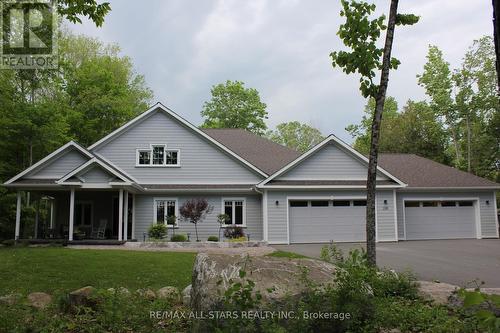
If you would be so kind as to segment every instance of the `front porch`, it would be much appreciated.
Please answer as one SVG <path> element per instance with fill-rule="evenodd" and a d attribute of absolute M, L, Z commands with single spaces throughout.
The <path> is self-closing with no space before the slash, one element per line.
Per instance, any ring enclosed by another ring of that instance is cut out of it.
<path fill-rule="evenodd" d="M 111 244 L 116 245 L 128 240 L 132 240 L 135 233 L 135 226 L 134 207 L 135 195 L 124 189 L 92 189 L 71 188 L 64 190 L 43 189 L 17 192 L 15 239 L 28 241 L 30 243 L 37 244 L 52 242 L 70 242 L 74 244 Z"/>

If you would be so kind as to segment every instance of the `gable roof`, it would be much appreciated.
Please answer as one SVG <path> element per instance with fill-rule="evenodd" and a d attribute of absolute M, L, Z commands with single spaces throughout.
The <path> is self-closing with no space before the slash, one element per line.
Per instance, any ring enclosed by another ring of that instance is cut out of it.
<path fill-rule="evenodd" d="M 301 155 L 301 153 L 243 129 L 223 128 L 225 129 L 202 129 L 202 131 L 260 169 L 270 175 L 275 172 Z"/>
<path fill-rule="evenodd" d="M 84 148 L 74 141 L 70 141 L 42 159 L 37 162 L 28 168 L 21 172 L 5 182 L 4 185 L 10 184 L 32 171 L 51 161 L 56 158 L 69 149 L 75 149 L 77 150 L 89 158 L 93 158 L 93 155 Z"/>
<path fill-rule="evenodd" d="M 99 159 L 94 157 L 88 161 L 77 168 L 71 171 L 56 182 L 59 184 L 65 184 L 66 182 L 71 180 L 71 178 L 77 176 L 81 172 L 87 170 L 94 165 L 97 165 L 103 170 L 114 176 L 123 182 L 130 183 L 131 181 L 124 175 L 114 169 Z"/>
<path fill-rule="evenodd" d="M 500 188 L 500 184 L 491 181 L 474 175 L 414 154 L 404 154 L 396 153 L 392 154 L 382 153 L 379 156 L 379 165 L 393 174 L 400 179 L 407 183 L 409 188 L 496 188 Z"/>
<path fill-rule="evenodd" d="M 286 165 L 279 170 L 274 173 L 269 177 L 257 185 L 259 187 L 264 186 L 272 180 L 288 171 L 318 151 L 323 147 L 331 142 L 336 143 L 343 148 L 354 157 L 363 162 L 368 163 L 368 159 L 363 155 L 348 145 L 337 137 L 335 135 L 331 134 L 322 141 L 308 151 Z M 395 182 L 394 186 L 401 187 L 407 186 L 406 184 L 396 177 L 382 168 L 378 165 L 377 170 L 386 176 L 391 180 Z"/>
<path fill-rule="evenodd" d="M 87 148 L 89 150 L 93 150 L 112 139 L 116 136 L 147 117 L 157 111 L 161 111 L 164 112 L 206 140 L 211 143 L 252 170 L 261 175 L 267 177 L 267 173 L 251 163 L 247 160 L 234 152 L 221 143 L 210 136 L 164 105 L 158 102 L 146 111 L 125 124 Z"/>

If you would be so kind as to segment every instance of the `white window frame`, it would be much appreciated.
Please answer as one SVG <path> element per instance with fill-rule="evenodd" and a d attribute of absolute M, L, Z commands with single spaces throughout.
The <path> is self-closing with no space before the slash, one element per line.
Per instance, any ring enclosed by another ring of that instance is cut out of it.
<path fill-rule="evenodd" d="M 157 202 L 160 201 L 174 201 L 175 203 L 175 215 L 177 218 L 174 225 L 169 225 L 165 219 L 165 225 L 169 228 L 179 228 L 179 202 L 178 198 L 172 197 L 154 197 L 153 200 L 153 224 L 157 224 L 157 218 L 156 220 L 157 212 Z M 166 206 L 165 208 L 165 214 L 167 211 Z"/>
<path fill-rule="evenodd" d="M 180 158 L 180 149 L 176 148 L 168 148 L 167 144 L 154 144 L 154 143 L 149 145 L 149 148 L 136 148 L 136 167 L 145 167 L 149 168 L 154 167 L 166 168 L 173 167 L 181 167 Z M 153 164 L 153 148 L 159 146 L 164 147 L 164 159 L 163 164 Z M 144 152 L 149 150 L 150 156 L 150 164 L 139 164 L 139 158 L 140 152 Z M 177 164 L 166 164 L 167 158 L 167 152 L 171 151 L 177 153 Z"/>
<path fill-rule="evenodd" d="M 236 226 L 245 228 L 247 226 L 246 223 L 246 198 L 242 197 L 223 197 L 221 200 L 221 214 L 225 214 L 225 202 L 227 201 L 231 201 L 233 202 L 232 207 L 232 215 L 233 221 L 232 219 L 231 224 L 226 224 L 222 225 L 223 228 Z M 243 219 L 242 224 L 235 224 L 234 218 L 235 214 L 236 205 L 233 203 L 236 201 L 242 201 L 242 211 Z"/>

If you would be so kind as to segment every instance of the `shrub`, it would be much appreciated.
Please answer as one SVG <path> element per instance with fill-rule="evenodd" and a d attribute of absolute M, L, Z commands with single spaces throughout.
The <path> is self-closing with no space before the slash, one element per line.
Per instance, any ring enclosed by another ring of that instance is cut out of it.
<path fill-rule="evenodd" d="M 233 238 L 231 238 L 227 241 L 232 242 L 243 242 L 247 241 L 247 239 L 244 235 L 243 237 Z"/>
<path fill-rule="evenodd" d="M 219 240 L 220 239 L 216 236 L 209 236 L 207 240 L 207 241 L 214 242 L 218 242 Z"/>
<path fill-rule="evenodd" d="M 148 230 L 148 234 L 149 238 L 154 239 L 164 239 L 167 234 L 167 229 L 166 225 L 162 224 L 154 224 L 150 226 Z"/>
<path fill-rule="evenodd" d="M 171 241 L 174 242 L 186 242 L 187 240 L 187 236 L 184 234 L 176 234 L 171 237 Z"/>
<path fill-rule="evenodd" d="M 243 228 L 238 226 L 229 226 L 225 228 L 224 233 L 224 237 L 231 239 L 240 238 L 245 236 L 244 233 Z"/>
<path fill-rule="evenodd" d="M 1 243 L 5 246 L 8 247 L 14 246 L 15 244 L 15 240 L 13 239 L 7 239 L 9 240 L 5 240 Z"/>

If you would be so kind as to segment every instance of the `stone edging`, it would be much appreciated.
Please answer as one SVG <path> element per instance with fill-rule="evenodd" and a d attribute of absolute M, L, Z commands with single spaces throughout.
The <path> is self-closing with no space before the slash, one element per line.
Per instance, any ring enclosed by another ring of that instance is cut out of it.
<path fill-rule="evenodd" d="M 261 241 L 230 242 L 211 242 L 205 241 L 203 242 L 128 242 L 124 244 L 125 247 L 136 248 L 233 248 L 256 247 L 263 247 L 268 245 L 267 242 Z"/>

